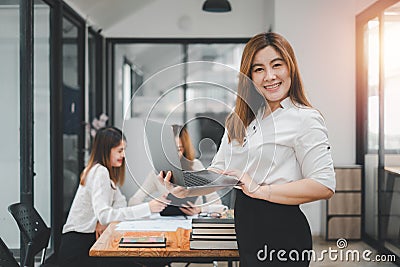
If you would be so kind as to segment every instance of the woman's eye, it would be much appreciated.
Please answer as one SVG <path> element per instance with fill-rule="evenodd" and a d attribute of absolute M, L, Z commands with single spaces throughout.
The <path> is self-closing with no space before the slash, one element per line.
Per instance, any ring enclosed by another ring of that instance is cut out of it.
<path fill-rule="evenodd" d="M 256 68 L 255 70 L 254 68 L 254 72 L 260 72 L 264 69 L 260 68 Z"/>
<path fill-rule="evenodd" d="M 272 67 L 277 68 L 283 65 L 279 63 L 277 64 L 272 65 L 274 66 Z"/>

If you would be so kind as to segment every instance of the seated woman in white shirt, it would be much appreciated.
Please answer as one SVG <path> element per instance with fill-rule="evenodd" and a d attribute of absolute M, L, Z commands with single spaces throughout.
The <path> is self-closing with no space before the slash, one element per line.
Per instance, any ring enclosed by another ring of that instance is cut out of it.
<path fill-rule="evenodd" d="M 202 170 L 205 168 L 198 159 L 195 159 L 195 152 L 188 132 L 186 128 L 179 125 L 172 125 L 178 148 L 181 165 L 184 170 Z M 157 180 L 157 174 L 153 171 L 148 175 L 138 191 L 129 199 L 129 205 L 137 205 L 146 201 L 145 199 L 157 197 L 161 195 L 167 196 L 168 192 L 166 188 Z M 203 212 L 211 212 L 210 207 L 206 204 L 218 205 L 222 204 L 220 197 L 216 192 L 214 192 L 205 196 L 205 204 L 203 201 L 203 197 L 198 197 L 194 203 L 188 201 L 186 207 L 181 207 L 179 208 L 183 215 L 194 215 Z M 170 215 L 179 215 L 174 213 Z"/>
<path fill-rule="evenodd" d="M 97 266 L 95 259 L 89 257 L 89 250 L 96 240 L 96 235 L 100 224 L 104 226 L 108 225 L 111 221 L 119 221 L 130 220 L 148 216 L 154 213 L 162 211 L 170 201 L 162 197 L 152 200 L 148 203 L 128 207 L 126 199 L 120 191 L 119 186 L 123 184 L 125 175 L 125 138 L 120 130 L 114 127 L 108 127 L 99 130 L 95 137 L 91 153 L 87 167 L 83 171 L 80 178 L 80 183 L 69 212 L 67 220 L 63 228 L 63 232 L 60 249 L 58 257 L 60 266 Z"/>

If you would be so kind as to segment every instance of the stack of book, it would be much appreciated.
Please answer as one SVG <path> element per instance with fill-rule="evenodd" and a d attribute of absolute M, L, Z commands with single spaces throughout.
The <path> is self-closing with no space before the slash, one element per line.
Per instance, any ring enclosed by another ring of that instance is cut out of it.
<path fill-rule="evenodd" d="M 192 231 L 190 241 L 190 249 L 237 249 L 236 234 L 234 224 L 234 219 L 230 218 L 229 219 L 225 218 L 193 218 L 192 221 Z"/>
<path fill-rule="evenodd" d="M 141 236 L 139 237 L 122 237 L 119 243 L 119 247 L 124 248 L 165 248 L 166 246 L 166 238 L 163 236 Z"/>

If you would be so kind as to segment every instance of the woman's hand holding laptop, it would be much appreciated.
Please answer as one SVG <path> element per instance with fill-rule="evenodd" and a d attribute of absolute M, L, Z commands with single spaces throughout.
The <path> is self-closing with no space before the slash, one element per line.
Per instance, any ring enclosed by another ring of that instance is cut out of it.
<path fill-rule="evenodd" d="M 164 178 L 164 172 L 160 171 L 159 175 L 157 177 L 160 183 L 164 185 L 168 192 L 178 198 L 184 198 L 192 196 L 197 196 L 207 194 L 215 191 L 218 190 L 218 187 L 212 188 L 212 187 L 207 190 L 197 191 L 190 189 L 189 188 L 177 185 L 171 182 L 172 176 L 172 172 L 170 171 L 169 170 Z M 224 172 L 217 169 L 211 169 L 211 168 L 207 170 L 217 173 L 223 174 Z M 234 176 L 231 177 L 234 177 L 238 181 L 235 187 L 238 186 L 242 185 L 242 183 L 238 177 Z"/>
<path fill-rule="evenodd" d="M 171 184 L 172 175 L 171 171 L 168 171 L 165 177 L 163 171 L 161 171 L 158 176 L 160 183 L 164 184 L 164 185 L 168 191 L 170 193 L 179 198 L 184 198 L 189 196 L 189 191 L 187 188 L 173 184 L 172 182 Z"/>

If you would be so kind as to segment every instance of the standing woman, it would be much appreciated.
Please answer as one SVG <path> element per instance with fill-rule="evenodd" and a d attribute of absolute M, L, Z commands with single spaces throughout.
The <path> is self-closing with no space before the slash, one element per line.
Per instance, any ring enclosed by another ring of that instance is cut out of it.
<path fill-rule="evenodd" d="M 96 135 L 94 141 L 88 164 L 82 173 L 80 183 L 69 212 L 67 220 L 63 228 L 63 232 L 59 254 L 59 265 L 64 266 L 97 266 L 95 259 L 89 257 L 89 249 L 94 243 L 99 233 L 104 229 L 101 225 L 105 226 L 114 221 L 122 221 L 135 219 L 151 215 L 152 212 L 159 212 L 163 210 L 168 202 L 167 199 L 153 200 L 148 203 L 127 207 L 127 203 L 125 198 L 120 191 L 119 186 L 123 184 L 125 175 L 125 138 L 120 130 L 114 127 L 107 127 L 99 130 Z"/>
<path fill-rule="evenodd" d="M 235 109 L 226 120 L 226 131 L 222 139 L 221 145 L 210 167 L 215 170 L 238 177 L 242 183 L 236 193 L 235 210 L 235 222 L 241 267 L 268 266 L 309 266 L 312 244 L 311 232 L 307 219 L 299 208 L 299 204 L 330 198 L 335 192 L 335 177 L 327 130 L 322 116 L 318 110 L 314 109 L 306 98 L 296 59 L 292 47 L 285 38 L 278 34 L 269 32 L 259 34 L 250 39 L 243 51 L 241 62 L 238 92 Z M 181 187 L 174 187 L 169 183 L 171 174 L 168 173 L 164 182 L 177 197 L 189 194 Z"/>

